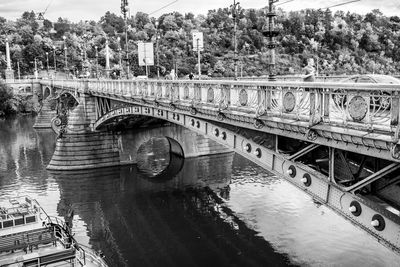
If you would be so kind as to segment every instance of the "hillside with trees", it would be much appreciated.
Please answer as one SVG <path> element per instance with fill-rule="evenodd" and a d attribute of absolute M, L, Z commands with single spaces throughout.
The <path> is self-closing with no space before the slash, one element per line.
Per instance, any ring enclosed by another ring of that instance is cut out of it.
<path fill-rule="evenodd" d="M 365 15 L 309 9 L 300 11 L 286 12 L 277 8 L 276 24 L 280 31 L 277 41 L 276 64 L 277 74 L 283 75 L 300 73 L 305 59 L 311 56 L 318 62 L 319 73 L 323 75 L 365 73 L 399 74 L 400 70 L 400 18 L 396 16 L 387 17 L 378 10 L 374 10 Z M 36 19 L 37 15 L 32 11 L 23 13 L 20 19 L 12 21 L 0 17 L 0 69 L 5 69 L 5 36 L 10 40 L 12 63 L 15 72 L 19 63 L 21 75 L 33 75 L 35 57 L 39 69 L 46 69 L 48 59 L 50 68 L 54 67 L 54 53 L 58 71 L 65 68 L 64 45 L 67 49 L 68 72 L 76 74 L 82 73 L 85 51 L 91 73 L 105 68 L 105 42 L 109 40 L 112 68 L 120 70 L 120 61 L 124 66 L 125 50 L 125 20 L 119 15 L 107 12 L 97 21 L 84 21 L 74 23 L 65 18 L 60 18 L 55 22 L 45 20 L 40 24 Z M 217 10 L 211 10 L 205 15 L 181 14 L 176 12 L 165 14 L 157 18 L 151 17 L 141 12 L 127 19 L 128 51 L 129 64 L 135 75 L 145 75 L 145 68 L 138 65 L 138 42 L 154 42 L 154 50 L 156 54 L 158 44 L 160 71 L 162 75 L 176 67 L 180 77 L 197 71 L 197 53 L 192 50 L 192 31 L 197 30 L 203 32 L 205 45 L 201 58 L 201 69 L 203 74 L 215 77 L 232 77 L 234 73 L 234 49 L 233 45 L 234 25 L 231 8 L 221 8 Z M 263 34 L 267 26 L 266 9 L 239 9 L 237 19 L 237 34 L 238 66 L 239 76 L 259 76 L 268 74 L 268 56 L 267 41 Z M 150 67 L 150 76 L 155 77 L 157 72 L 155 67 Z"/>

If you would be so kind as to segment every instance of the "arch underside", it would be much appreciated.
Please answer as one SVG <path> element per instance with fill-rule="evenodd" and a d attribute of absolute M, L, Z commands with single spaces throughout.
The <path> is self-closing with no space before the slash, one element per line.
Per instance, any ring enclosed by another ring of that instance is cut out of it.
<path fill-rule="evenodd" d="M 395 251 L 400 252 L 400 218 L 387 210 L 381 208 L 377 203 L 361 197 L 346 189 L 346 187 L 340 185 L 326 175 L 298 160 L 299 156 L 294 155 L 286 155 L 280 152 L 276 147 L 276 143 L 271 137 L 278 137 L 272 134 L 260 135 L 261 131 L 244 129 L 239 127 L 229 126 L 223 123 L 213 122 L 197 118 L 188 114 L 181 113 L 156 107 L 130 106 L 112 110 L 97 120 L 94 124 L 94 129 L 97 130 L 108 124 L 119 120 L 123 121 L 133 117 L 139 118 L 143 116 L 154 119 L 161 120 L 182 126 L 192 131 L 203 135 L 229 148 L 267 170 L 285 179 L 299 188 L 308 194 L 317 201 L 325 204 L 344 217 L 363 229 L 383 243 Z M 378 212 L 385 218 L 386 224 L 386 228 L 382 231 L 377 231 L 371 224 L 369 216 L 357 217 L 348 209 L 354 201 L 361 203 L 363 211 L 369 214 L 374 214 Z M 253 138 L 254 132 L 258 132 L 258 137 Z M 311 146 L 309 150 L 314 149 Z"/>

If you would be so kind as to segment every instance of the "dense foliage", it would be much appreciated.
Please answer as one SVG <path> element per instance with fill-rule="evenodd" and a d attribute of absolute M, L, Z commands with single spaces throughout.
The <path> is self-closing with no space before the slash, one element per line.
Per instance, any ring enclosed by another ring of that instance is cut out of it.
<path fill-rule="evenodd" d="M 386 17 L 377 9 L 365 15 L 361 15 L 339 11 L 333 14 L 329 11 L 309 9 L 296 12 L 286 12 L 277 9 L 276 25 L 281 30 L 277 40 L 276 67 L 278 74 L 292 74 L 300 72 L 305 58 L 312 56 L 318 61 L 319 72 L 323 74 L 381 73 L 390 74 L 398 74 L 400 69 L 400 20 L 398 16 Z M 119 63 L 124 65 L 125 51 L 125 22 L 121 16 L 108 12 L 98 21 L 84 21 L 74 23 L 62 18 L 53 23 L 47 20 L 40 25 L 34 12 L 26 12 L 14 22 L 0 17 L 0 35 L 7 36 L 11 43 L 13 69 L 17 71 L 17 61 L 22 75 L 32 74 L 36 57 L 39 69 L 53 68 L 55 55 L 57 70 L 64 69 L 65 56 L 64 46 L 67 50 L 68 70 L 77 74 L 81 74 L 86 51 L 89 69 L 93 74 L 97 69 L 105 70 L 105 44 L 108 37 L 111 53 L 111 68 L 120 69 Z M 128 52 L 129 64 L 135 75 L 145 75 L 145 67 L 139 67 L 137 43 L 141 41 L 158 43 L 160 71 L 162 75 L 176 67 L 180 76 L 197 71 L 197 55 L 192 48 L 192 31 L 197 30 L 204 32 L 205 47 L 201 59 L 201 73 L 216 76 L 233 77 L 234 65 L 234 24 L 231 8 L 222 8 L 217 10 L 210 10 L 207 15 L 180 14 L 176 12 L 163 15 L 156 19 L 140 12 L 127 19 Z M 239 75 L 247 76 L 268 74 L 268 55 L 267 40 L 262 34 L 267 25 L 266 10 L 244 9 L 239 8 L 237 19 L 237 42 Z M 5 38 L 0 39 L 0 69 L 5 69 Z M 150 76 L 156 75 L 156 68 L 149 67 Z M 96 61 L 96 46 L 99 53 Z M 157 44 L 153 50 L 157 52 Z"/>
<path fill-rule="evenodd" d="M 0 117 L 14 113 L 15 111 L 13 104 L 13 97 L 12 90 L 5 85 L 4 83 L 0 82 Z"/>

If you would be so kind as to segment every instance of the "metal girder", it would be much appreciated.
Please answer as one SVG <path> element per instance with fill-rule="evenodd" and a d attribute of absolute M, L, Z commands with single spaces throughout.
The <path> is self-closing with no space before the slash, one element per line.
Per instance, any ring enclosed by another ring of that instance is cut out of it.
<path fill-rule="evenodd" d="M 379 171 L 371 175 L 351 186 L 342 189 L 346 190 L 345 191 L 353 193 L 358 190 L 366 186 L 392 172 L 400 168 L 400 164 L 398 163 L 392 163 Z"/>
<path fill-rule="evenodd" d="M 300 157 L 306 154 L 319 147 L 321 145 L 317 144 L 311 144 L 296 153 L 288 157 L 288 160 L 290 160 L 294 161 Z"/>

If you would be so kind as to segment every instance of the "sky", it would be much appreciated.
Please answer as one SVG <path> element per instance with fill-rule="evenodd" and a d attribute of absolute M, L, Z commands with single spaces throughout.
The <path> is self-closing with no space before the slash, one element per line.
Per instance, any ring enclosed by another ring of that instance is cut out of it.
<path fill-rule="evenodd" d="M 0 16 L 13 20 L 20 17 L 23 12 L 32 10 L 36 13 L 43 12 L 49 4 L 49 6 L 45 14 L 45 18 L 55 22 L 59 17 L 67 18 L 71 21 L 77 22 L 81 20 L 93 20 L 97 21 L 108 11 L 116 14 L 120 14 L 120 0 L 0 0 Z M 157 17 L 165 13 L 177 11 L 183 14 L 190 12 L 196 14 L 202 14 L 206 15 L 208 10 L 228 7 L 232 4 L 234 0 L 174 0 L 128 0 L 131 13 L 134 14 L 139 11 L 147 13 L 154 13 L 150 16 Z M 332 11 L 340 10 L 354 12 L 360 14 L 365 14 L 374 9 L 379 9 L 387 16 L 400 15 L 400 0 L 360 0 L 360 1 L 347 4 L 342 6 L 331 8 Z M 280 0 L 277 4 L 286 11 L 297 10 L 308 8 L 326 8 L 338 4 L 350 1 L 352 0 L 293 0 L 287 3 L 286 2 L 290 0 Z M 268 5 L 268 0 L 239 0 L 241 7 L 246 9 L 251 8 L 261 8 Z M 161 10 L 157 12 L 156 11 L 164 6 L 168 6 Z"/>

